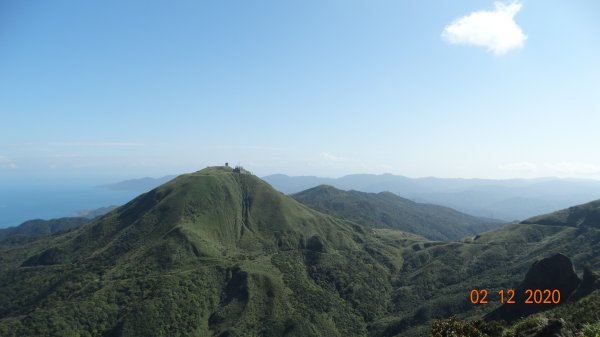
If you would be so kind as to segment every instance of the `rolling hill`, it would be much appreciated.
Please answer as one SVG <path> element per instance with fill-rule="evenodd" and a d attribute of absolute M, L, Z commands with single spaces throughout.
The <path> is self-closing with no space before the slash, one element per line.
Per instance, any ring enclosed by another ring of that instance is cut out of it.
<path fill-rule="evenodd" d="M 10 237 L 20 236 L 31 237 L 35 237 L 53 234 L 72 229 L 80 226 L 90 221 L 90 219 L 86 217 L 66 217 L 62 218 L 59 218 L 47 220 L 36 219 L 27 221 L 18 226 L 0 229 L 0 240 Z"/>
<path fill-rule="evenodd" d="M 385 228 L 392 228 L 419 235 L 431 240 L 454 240 L 486 231 L 501 226 L 503 222 L 496 220 L 479 218 L 462 213 L 446 207 L 429 204 L 416 203 L 410 200 L 402 198 L 390 192 L 370 193 L 355 191 L 343 191 L 327 185 L 322 185 L 291 195 L 291 197 L 313 209 L 327 213 L 340 218 L 351 220 L 364 225 Z"/>
<path fill-rule="evenodd" d="M 262 178 L 283 193 L 295 193 L 324 184 L 344 190 L 354 190 L 372 193 L 389 191 L 404 198 L 419 202 L 446 206 L 474 216 L 501 219 L 507 221 L 522 220 L 527 218 L 600 198 L 600 182 L 596 180 L 586 180 L 551 178 L 494 180 L 486 179 L 434 178 L 436 177 L 412 178 L 389 174 L 354 174 L 336 178 L 326 178 L 310 176 L 289 176 L 281 174 L 275 174 Z"/>
<path fill-rule="evenodd" d="M 75 216 L 58 218 L 46 220 L 40 219 L 29 220 L 24 222 L 18 226 L 4 228 L 0 228 L 0 241 L 9 242 L 21 242 L 31 240 L 43 236 L 52 235 L 71 230 L 107 213 L 116 208 L 116 206 L 109 206 L 87 211 L 83 211 Z"/>
<path fill-rule="evenodd" d="M 600 270 L 600 229 L 593 226 L 574 227 L 565 225 L 530 223 L 513 224 L 458 242 L 433 242 L 416 235 L 388 228 L 373 228 L 314 210 L 279 192 L 253 175 L 233 173 L 229 167 L 212 167 L 194 173 L 182 175 L 99 218 L 64 234 L 43 237 L 18 245 L 0 245 L 0 336 L 7 336 L 332 336 L 419 336 L 427 334 L 432 320 L 455 315 L 463 319 L 479 319 L 499 307 L 499 303 L 483 306 L 472 305 L 467 299 L 470 289 L 486 288 L 491 291 L 519 285 L 535 261 L 560 253 L 569 258 L 578 274 L 585 266 L 594 271 Z M 577 321 L 576 330 L 593 319 L 589 317 Z M 595 303 L 593 292 L 579 300 Z"/>

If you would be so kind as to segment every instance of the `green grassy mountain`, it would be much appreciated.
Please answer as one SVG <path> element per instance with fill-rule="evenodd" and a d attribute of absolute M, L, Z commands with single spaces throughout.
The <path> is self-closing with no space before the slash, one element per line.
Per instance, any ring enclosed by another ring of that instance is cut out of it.
<path fill-rule="evenodd" d="M 291 195 L 295 199 L 312 208 L 344 219 L 348 219 L 367 226 L 392 228 L 420 235 L 431 240 L 453 240 L 499 227 L 503 222 L 495 220 L 480 218 L 468 215 L 443 206 L 418 203 L 400 197 L 390 192 L 370 193 L 355 191 L 344 191 L 328 185 L 322 185 Z"/>
<path fill-rule="evenodd" d="M 366 334 L 366 321 L 382 317 L 390 291 L 389 274 L 401 266 L 401 251 L 379 240 L 376 233 L 349 222 L 319 213 L 283 195 L 252 175 L 232 173 L 229 168 L 209 168 L 196 173 L 182 176 L 137 198 L 103 217 L 62 236 L 46 238 L 18 248 L 4 248 L 0 278 L 0 336 L 75 335 L 85 332 L 90 335 L 120 336 L 165 335 L 173 336 L 242 335 L 249 331 L 262 335 L 315 336 L 356 336 Z M 407 234 L 396 234 L 396 240 L 407 245 L 419 239 Z"/>
<path fill-rule="evenodd" d="M 229 167 L 212 167 L 176 178 L 93 221 L 61 235 L 47 236 L 19 245 L 0 245 L 0 336 L 405 336 L 418 336 L 428 333 L 431 320 L 455 315 L 464 319 L 479 319 L 500 305 L 473 305 L 466 300 L 471 289 L 486 288 L 492 291 L 518 285 L 534 262 L 560 252 L 571 259 L 577 273 L 585 266 L 596 271 L 600 268 L 599 250 L 600 230 L 595 226 L 575 227 L 540 224 L 514 224 L 458 242 L 432 242 L 416 235 L 392 229 L 368 227 L 314 210 L 279 192 L 253 175 L 233 173 Z M 580 301 L 588 301 L 592 293 Z"/>
<path fill-rule="evenodd" d="M 533 217 L 522 222 L 522 223 L 527 224 L 535 223 L 547 225 L 576 227 L 580 228 L 585 227 L 600 227 L 600 200 L 572 207 L 567 209 L 544 215 Z"/>

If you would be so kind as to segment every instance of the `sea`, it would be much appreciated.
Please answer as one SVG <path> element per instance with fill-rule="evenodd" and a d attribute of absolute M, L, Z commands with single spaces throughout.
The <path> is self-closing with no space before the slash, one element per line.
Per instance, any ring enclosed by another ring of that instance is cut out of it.
<path fill-rule="evenodd" d="M 18 186 L 5 186 L 0 189 L 0 228 L 16 226 L 28 220 L 37 219 L 49 219 L 76 215 L 81 212 L 93 210 L 101 207 L 121 205 L 136 197 L 141 192 L 131 191 L 113 190 L 98 186 L 32 186 L 28 187 Z"/>

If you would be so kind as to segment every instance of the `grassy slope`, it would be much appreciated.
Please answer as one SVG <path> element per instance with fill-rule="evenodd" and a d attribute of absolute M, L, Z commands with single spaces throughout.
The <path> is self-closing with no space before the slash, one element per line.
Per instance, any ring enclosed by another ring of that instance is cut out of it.
<path fill-rule="evenodd" d="M 572 207 L 548 214 L 538 216 L 522 221 L 527 224 L 532 223 L 550 225 L 566 226 L 573 227 L 600 227 L 600 200 Z"/>
<path fill-rule="evenodd" d="M 415 235 L 389 229 L 373 229 L 317 212 L 272 189 L 254 176 L 233 174 L 228 168 L 209 168 L 195 173 L 181 176 L 77 230 L 55 237 L 46 237 L 25 245 L 0 247 L 0 335 L 5 336 L 225 336 L 250 335 L 273 336 L 409 336 L 424 333 L 430 319 L 457 314 L 464 318 L 478 317 L 494 308 L 472 306 L 465 300 L 469 290 L 477 287 L 491 289 L 515 286 L 534 260 L 558 251 L 572 257 L 577 268 L 586 263 L 598 269 L 598 229 L 528 224 L 513 225 L 458 243 L 429 242 Z"/>
<path fill-rule="evenodd" d="M 381 227 L 389 227 L 420 235 L 432 240 L 453 240 L 499 227 L 503 222 L 487 219 L 479 218 L 462 213 L 446 207 L 436 205 L 417 203 L 388 192 L 376 193 L 368 193 L 356 191 L 343 191 L 327 185 L 321 185 L 302 192 L 296 193 L 292 197 L 312 208 L 341 218 L 348 219 L 370 226 Z"/>

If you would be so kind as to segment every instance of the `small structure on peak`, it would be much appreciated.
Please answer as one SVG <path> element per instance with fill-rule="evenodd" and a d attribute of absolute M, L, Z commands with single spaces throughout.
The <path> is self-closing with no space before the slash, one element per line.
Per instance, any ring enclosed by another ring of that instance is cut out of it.
<path fill-rule="evenodd" d="M 227 161 L 225 164 L 225 167 L 229 167 L 229 163 Z"/>
<path fill-rule="evenodd" d="M 236 166 L 233 170 L 233 172 L 241 174 L 250 174 L 250 172 L 246 170 L 241 166 L 237 165 L 239 166 Z"/>

